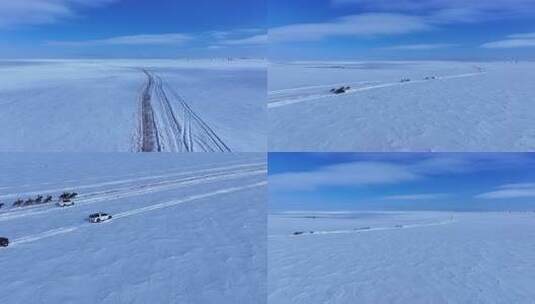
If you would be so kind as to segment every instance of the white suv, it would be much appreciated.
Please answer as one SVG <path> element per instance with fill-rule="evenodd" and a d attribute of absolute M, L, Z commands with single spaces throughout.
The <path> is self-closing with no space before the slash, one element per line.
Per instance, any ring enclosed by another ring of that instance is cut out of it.
<path fill-rule="evenodd" d="M 74 205 L 74 201 L 73 201 L 69 199 L 63 199 L 61 200 L 56 204 L 60 207 L 65 207 L 72 206 Z"/>
<path fill-rule="evenodd" d="M 88 219 L 90 223 L 98 223 L 112 219 L 112 216 L 108 214 L 100 212 L 99 213 L 95 213 L 90 215 Z"/>

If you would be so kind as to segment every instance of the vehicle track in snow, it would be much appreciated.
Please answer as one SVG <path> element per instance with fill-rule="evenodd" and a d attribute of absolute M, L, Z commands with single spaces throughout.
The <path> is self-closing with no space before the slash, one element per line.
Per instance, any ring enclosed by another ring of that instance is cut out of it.
<path fill-rule="evenodd" d="M 291 105 L 293 104 L 305 102 L 346 96 L 355 94 L 360 92 L 385 88 L 411 85 L 425 83 L 433 81 L 437 81 L 461 78 L 480 76 L 487 72 L 476 72 L 474 73 L 466 73 L 453 75 L 441 76 L 434 79 L 430 79 L 414 80 L 406 82 L 402 82 L 380 83 L 372 85 L 352 88 L 346 91 L 346 93 L 335 95 L 333 93 L 303 94 L 292 96 L 278 96 L 281 92 L 277 90 L 275 94 L 269 93 L 270 100 L 267 106 L 268 109 Z M 302 88 L 296 88 L 294 89 L 286 89 L 287 92 L 300 91 Z M 322 86 L 316 86 L 315 89 Z"/>
<path fill-rule="evenodd" d="M 284 236 L 297 237 L 317 235 L 340 234 L 344 234 L 361 233 L 377 231 L 395 230 L 406 229 L 420 228 L 424 227 L 439 226 L 449 224 L 456 222 L 456 219 L 449 219 L 447 220 L 427 223 L 415 224 L 408 224 L 389 226 L 371 227 L 367 226 L 363 227 L 359 227 L 352 229 L 337 230 L 315 231 L 302 231 L 302 233 L 297 235 L 293 234 Z M 275 234 L 269 237 L 277 237 Z M 282 236 L 281 234 L 277 236 Z"/>
<path fill-rule="evenodd" d="M 79 196 L 75 201 L 75 205 L 71 207 L 65 207 L 69 209 L 105 201 L 109 201 L 174 189 L 181 187 L 207 183 L 218 181 L 229 180 L 258 175 L 266 174 L 267 170 L 264 163 L 259 165 L 242 168 L 239 167 L 234 169 L 214 173 L 202 174 L 175 179 L 152 182 L 144 184 L 138 184 L 85 193 Z M 2 222 L 59 211 L 63 209 L 52 204 L 47 204 L 40 208 L 24 209 L 0 214 L 0 222 Z"/>
<path fill-rule="evenodd" d="M 160 76 L 149 70 L 143 68 L 143 72 L 147 77 L 147 81 L 141 97 L 141 112 L 139 122 L 137 146 L 137 151 L 142 152 L 158 152 L 162 151 L 177 152 L 232 152 L 229 147 L 220 137 L 189 105 L 180 95 L 164 82 Z"/>
<path fill-rule="evenodd" d="M 172 207 L 197 200 L 246 190 L 266 186 L 267 182 L 264 181 L 251 184 L 220 189 L 211 192 L 200 194 L 191 195 L 181 199 L 168 201 L 129 210 L 118 213 L 114 215 L 111 221 L 103 223 L 101 224 L 113 224 L 114 221 L 121 220 L 130 217 L 140 215 L 157 210 Z M 31 243 L 52 237 L 95 227 L 102 225 L 85 222 L 80 223 L 82 224 L 63 227 L 58 228 L 35 234 L 20 237 L 15 239 L 10 243 L 10 247 L 16 247 L 24 244 Z M 79 220 L 83 221 L 86 219 L 81 219 Z"/>
<path fill-rule="evenodd" d="M 147 81 L 140 97 L 140 109 L 139 130 L 138 130 L 140 138 L 138 144 L 138 152 L 162 152 L 159 140 L 159 135 L 155 120 L 154 109 L 152 105 L 151 94 L 154 87 L 154 79 L 147 71 L 143 70 L 147 77 Z"/>
<path fill-rule="evenodd" d="M 192 175 L 202 173 L 206 173 L 237 169 L 242 168 L 260 166 L 266 166 L 265 162 L 255 162 L 251 163 L 229 163 L 219 167 L 195 168 L 186 168 L 189 170 L 183 171 L 174 171 L 165 172 L 153 175 L 131 177 L 108 181 L 84 184 L 41 189 L 22 192 L 17 192 L 0 195 L 0 200 L 14 199 L 37 195 L 44 195 L 42 196 L 51 195 L 56 196 L 64 191 L 79 191 L 82 189 L 88 189 L 108 186 L 112 186 L 124 184 L 168 178 Z M 15 210 L 20 210 L 40 207 L 41 205 L 18 208 Z M 72 179 L 67 182 L 72 182 Z M 0 212 L 1 215 L 4 212 Z"/>

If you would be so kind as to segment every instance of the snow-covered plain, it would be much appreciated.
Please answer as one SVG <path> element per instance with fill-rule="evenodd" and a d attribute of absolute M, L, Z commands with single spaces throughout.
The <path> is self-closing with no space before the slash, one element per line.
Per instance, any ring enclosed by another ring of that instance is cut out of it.
<path fill-rule="evenodd" d="M 260 60 L 28 60 L 24 61 L 0 61 L 0 151 L 81 151 L 85 152 L 118 151 L 216 151 L 261 152 L 266 150 L 267 118 L 265 107 L 266 99 L 266 63 Z"/>
<path fill-rule="evenodd" d="M 355 213 L 301 212 L 269 215 L 268 224 L 268 302 L 272 304 L 287 304 L 406 303 L 513 303 L 526 304 L 535 302 L 535 276 L 535 213 L 435 212 L 417 212 L 365 212 Z M 297 236 L 293 232 L 304 232 Z"/>
<path fill-rule="evenodd" d="M 264 154 L 140 154 L 47 154 L 0 154 L 0 203 L 6 203 L 0 210 L 0 236 L 10 238 L 10 247 L 0 249 L 0 303 L 266 303 L 266 162 Z M 38 193 L 56 195 L 66 190 L 80 193 L 73 207 L 62 208 L 50 204 L 10 209 L 11 202 L 18 198 L 35 197 Z M 113 214 L 113 220 L 99 224 L 88 224 L 87 215 L 99 211 Z"/>
<path fill-rule="evenodd" d="M 272 63 L 268 72 L 268 87 L 269 151 L 530 151 L 535 148 L 535 88 L 532 80 L 535 76 L 535 63 L 531 62 L 299 62 L 295 63 Z M 350 90 L 343 94 L 335 95 L 328 90 L 341 86 L 351 86 Z M 405 78 L 411 81 L 400 82 Z"/>

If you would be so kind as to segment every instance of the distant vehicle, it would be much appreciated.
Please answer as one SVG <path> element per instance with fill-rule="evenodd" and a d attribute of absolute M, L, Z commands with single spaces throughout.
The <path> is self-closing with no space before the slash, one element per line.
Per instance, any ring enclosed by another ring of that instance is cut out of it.
<path fill-rule="evenodd" d="M 294 232 L 293 235 L 299 235 L 304 234 L 304 231 L 296 231 L 298 232 Z"/>
<path fill-rule="evenodd" d="M 0 237 L 0 247 L 8 247 L 9 243 L 9 239 L 8 238 Z"/>
<path fill-rule="evenodd" d="M 72 206 L 74 205 L 74 201 L 73 201 L 69 199 L 64 199 L 66 198 L 62 199 L 56 204 L 60 207 L 67 207 Z"/>
<path fill-rule="evenodd" d="M 408 78 L 403 78 L 399 81 L 402 83 L 407 82 L 409 82 L 412 81 Z"/>
<path fill-rule="evenodd" d="M 435 76 L 428 76 L 424 78 L 426 79 L 424 80 L 433 80 L 438 78 Z"/>
<path fill-rule="evenodd" d="M 334 88 L 330 90 L 331 93 L 338 94 L 346 93 L 350 88 L 349 86 L 344 87 L 343 85 L 342 87 L 338 88 Z"/>
<path fill-rule="evenodd" d="M 89 218 L 89 222 L 94 223 L 98 223 L 112 219 L 112 216 L 108 214 L 100 212 L 99 213 L 95 213 L 90 215 Z"/>
<path fill-rule="evenodd" d="M 4 203 L 0 203 L 0 210 L 4 205 Z"/>

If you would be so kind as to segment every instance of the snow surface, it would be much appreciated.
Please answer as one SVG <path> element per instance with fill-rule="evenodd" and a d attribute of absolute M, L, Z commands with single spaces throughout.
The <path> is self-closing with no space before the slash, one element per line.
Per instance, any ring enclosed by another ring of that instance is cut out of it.
<path fill-rule="evenodd" d="M 0 267 L 1 271 L 0 303 L 266 303 L 266 160 L 263 154 L 110 154 L 47 154 L 0 154 L 0 202 L 7 203 L 0 211 L 0 236 L 9 237 L 11 243 L 9 247 L 0 249 Z M 56 195 L 66 190 L 80 193 L 73 207 L 61 208 L 51 204 L 11 209 L 8 205 L 17 197 L 26 198 L 40 193 Z M 88 224 L 87 215 L 99 211 L 114 215 L 111 221 L 98 224 Z"/>
<path fill-rule="evenodd" d="M 371 212 L 347 213 L 301 212 L 269 215 L 268 224 L 268 302 L 273 304 L 396 303 L 533 303 L 535 298 L 535 276 L 535 212 L 515 213 L 475 213 L 417 212 Z M 294 232 L 305 232 L 294 236 Z"/>
<path fill-rule="evenodd" d="M 144 69 L 159 78 L 161 87 L 150 87 L 157 132 L 161 142 L 159 151 L 181 151 L 176 141 L 186 141 L 190 136 L 192 142 L 205 142 L 207 135 L 203 133 L 207 125 L 232 152 L 261 152 L 266 150 L 267 118 L 265 107 L 266 97 L 266 63 L 259 60 L 100 60 L 27 60 L 23 61 L 0 61 L 0 151 L 66 151 L 99 152 L 140 151 L 141 101 L 149 80 Z M 196 145 L 190 151 L 211 151 L 210 144 Z M 190 108 L 186 112 L 184 104 Z M 172 123 L 170 116 L 177 121 Z"/>
<path fill-rule="evenodd" d="M 442 62 L 299 62 L 286 64 L 274 63 L 269 66 L 268 81 L 269 151 L 532 151 L 535 147 L 535 91 L 532 80 L 535 76 L 535 62 L 512 63 Z M 328 90 L 341 86 L 351 86 L 346 94 L 335 95 Z M 409 78 L 409 82 L 399 82 L 404 78 Z"/>

